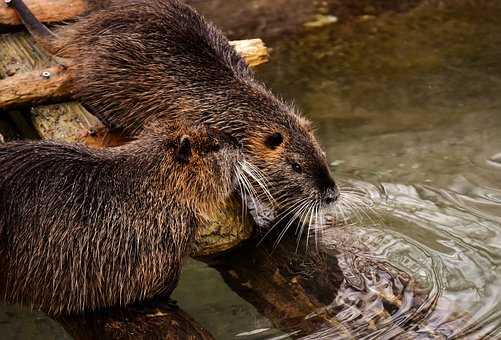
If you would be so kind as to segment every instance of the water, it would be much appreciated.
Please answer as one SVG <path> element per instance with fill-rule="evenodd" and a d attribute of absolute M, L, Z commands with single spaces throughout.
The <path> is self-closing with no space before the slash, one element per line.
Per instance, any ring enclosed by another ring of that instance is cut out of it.
<path fill-rule="evenodd" d="M 264 77 L 272 86 L 297 102 L 318 127 L 318 135 L 325 146 L 338 176 L 372 199 L 378 218 L 361 218 L 354 224 L 325 232 L 323 244 L 339 250 L 340 266 L 347 278 L 332 306 L 342 327 L 329 328 L 314 334 L 310 338 L 359 337 L 375 338 L 388 337 L 448 338 L 459 336 L 474 338 L 501 336 L 501 170 L 500 163 L 501 141 L 501 30 L 499 23 L 501 4 L 491 1 L 452 1 L 447 5 L 425 4 L 405 13 L 390 13 L 307 33 L 296 39 L 278 43 L 272 63 L 265 68 Z M 402 303 L 384 316 L 384 295 L 398 295 Z M 394 274 L 406 276 L 406 287 Z"/>
<path fill-rule="evenodd" d="M 310 333 L 310 338 L 414 338 L 425 339 L 501 337 L 501 25 L 501 2 L 454 0 L 449 2 L 427 1 L 399 12 L 383 11 L 373 17 L 371 7 L 367 7 L 367 16 L 355 17 L 321 28 L 304 30 L 296 35 L 279 36 L 269 42 L 273 50 L 271 62 L 258 71 L 258 75 L 277 92 L 294 101 L 317 126 L 317 134 L 326 149 L 336 175 L 342 182 L 355 188 L 372 204 L 376 214 L 354 216 L 353 221 L 323 232 L 322 245 L 338 252 L 339 266 L 346 277 L 330 307 L 335 316 L 336 326 L 322 327 Z M 179 304 L 218 339 L 261 339 L 279 337 L 290 330 L 278 330 L 272 321 L 230 289 L 217 271 L 200 262 L 192 261 L 187 266 L 175 295 Z M 0 328 L 12 333 L 22 325 L 24 338 L 67 338 L 66 334 L 52 321 L 42 315 L 8 310 L 0 314 Z"/>

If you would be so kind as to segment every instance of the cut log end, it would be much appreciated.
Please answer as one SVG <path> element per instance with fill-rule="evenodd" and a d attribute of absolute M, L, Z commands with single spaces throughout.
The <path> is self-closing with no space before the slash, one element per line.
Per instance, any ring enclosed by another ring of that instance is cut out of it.
<path fill-rule="evenodd" d="M 264 63 L 268 62 L 268 50 L 264 43 L 261 39 L 257 38 L 255 39 L 251 39 L 231 41 L 230 43 L 241 56 L 246 60 L 247 64 L 251 67 L 255 67 Z"/>

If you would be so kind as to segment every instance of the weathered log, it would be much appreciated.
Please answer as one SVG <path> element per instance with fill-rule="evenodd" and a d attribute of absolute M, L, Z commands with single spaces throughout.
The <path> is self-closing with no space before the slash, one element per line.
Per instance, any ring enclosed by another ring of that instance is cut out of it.
<path fill-rule="evenodd" d="M 83 0 L 23 0 L 37 18 L 43 22 L 59 22 L 70 19 L 83 13 L 88 9 L 89 5 L 87 1 Z M 14 10 L 10 8 L 2 1 L 0 5 L 0 24 L 7 25 L 19 25 L 22 23 Z"/>
<path fill-rule="evenodd" d="M 109 340 L 144 339 L 154 339 L 175 340 L 179 339 L 210 340 L 214 339 L 209 332 L 178 307 L 156 300 L 125 308 L 114 308 L 86 314 L 81 316 L 68 316 L 55 318 L 75 340 L 86 340 L 105 339 Z"/>
<path fill-rule="evenodd" d="M 6 108 L 27 103 L 34 103 L 38 101 L 60 99 L 67 95 L 67 91 L 64 90 L 64 83 L 67 77 L 62 66 L 54 66 L 43 70 L 25 73 L 21 73 L 0 81 L 0 108 Z"/>
<path fill-rule="evenodd" d="M 403 312 L 409 316 L 409 322 L 419 321 L 427 313 L 426 304 L 426 290 L 407 274 L 389 264 L 351 253 L 339 253 L 322 241 L 306 246 L 304 237 L 298 245 L 296 237 L 286 237 L 275 247 L 274 242 L 280 230 L 267 236 L 261 244 L 256 245 L 256 240 L 248 240 L 240 248 L 204 261 L 220 272 L 226 283 L 238 294 L 250 303 L 272 322 L 274 326 L 294 338 L 316 339 L 345 338 L 353 339 L 368 336 L 376 330 L 391 328 L 403 338 L 414 338 L 412 331 L 393 317 Z M 343 275 L 347 269 L 348 279 Z"/>

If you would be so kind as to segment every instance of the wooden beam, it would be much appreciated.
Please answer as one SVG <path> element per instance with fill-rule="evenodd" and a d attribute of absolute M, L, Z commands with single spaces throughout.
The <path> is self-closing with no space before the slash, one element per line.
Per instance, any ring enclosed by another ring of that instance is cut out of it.
<path fill-rule="evenodd" d="M 73 18 L 85 12 L 88 8 L 88 2 L 84 0 L 24 0 L 27 6 L 40 21 L 49 23 L 54 22 L 59 22 Z M 0 2 L 0 24 L 7 25 L 20 25 L 21 21 L 16 13 L 14 9 L 7 7 L 3 0 Z"/>
<path fill-rule="evenodd" d="M 46 69 L 34 71 L 26 73 L 21 73 L 0 81 L 0 108 L 6 108 L 16 106 L 27 103 L 35 103 L 41 101 L 60 99 L 67 95 L 67 92 L 64 88 L 64 83 L 68 77 L 64 72 L 64 67 L 60 66 L 54 66 Z"/>

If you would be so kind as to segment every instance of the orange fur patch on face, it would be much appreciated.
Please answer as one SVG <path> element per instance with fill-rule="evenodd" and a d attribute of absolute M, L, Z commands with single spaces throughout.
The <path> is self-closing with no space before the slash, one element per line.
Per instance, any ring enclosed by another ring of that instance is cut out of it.
<path fill-rule="evenodd" d="M 262 158 L 267 160 L 268 162 L 272 162 L 283 159 L 284 148 L 288 140 L 288 135 L 281 133 L 283 138 L 283 142 L 279 145 L 273 149 L 267 146 L 265 142 L 266 136 L 258 135 L 260 136 L 253 136 L 247 140 L 247 147 L 253 154 L 258 155 Z M 269 133 L 271 134 L 274 132 L 272 131 Z"/>

